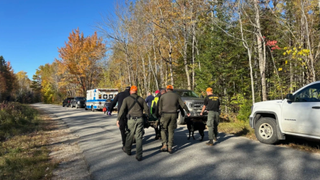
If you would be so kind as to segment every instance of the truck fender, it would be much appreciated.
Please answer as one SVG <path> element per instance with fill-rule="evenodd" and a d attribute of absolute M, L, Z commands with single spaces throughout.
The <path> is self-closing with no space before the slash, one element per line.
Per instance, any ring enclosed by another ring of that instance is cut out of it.
<path fill-rule="evenodd" d="M 261 117 L 270 117 L 275 118 L 276 123 L 277 127 L 277 136 L 279 140 L 285 140 L 285 134 L 282 133 L 280 129 L 279 121 L 276 113 L 271 111 L 258 111 L 255 113 L 253 125 L 254 127 L 256 123 Z"/>

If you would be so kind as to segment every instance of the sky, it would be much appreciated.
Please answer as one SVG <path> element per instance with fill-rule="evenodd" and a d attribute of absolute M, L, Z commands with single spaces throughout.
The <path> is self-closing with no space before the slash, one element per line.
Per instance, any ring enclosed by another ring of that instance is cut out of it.
<path fill-rule="evenodd" d="M 114 13 L 114 8 L 117 0 L 0 0 L 0 56 L 4 57 L 5 61 L 10 62 L 14 72 L 25 71 L 30 80 L 40 65 L 51 64 L 54 60 L 59 58 L 58 48 L 64 47 L 70 33 L 77 28 L 87 36 L 92 36 L 97 29 L 95 26 L 102 21 L 102 17 Z"/>

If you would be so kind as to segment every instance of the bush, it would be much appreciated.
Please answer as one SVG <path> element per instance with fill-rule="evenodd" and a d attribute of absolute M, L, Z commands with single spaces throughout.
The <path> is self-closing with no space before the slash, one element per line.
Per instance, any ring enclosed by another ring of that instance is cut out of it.
<path fill-rule="evenodd" d="M 251 110 L 252 102 L 248 100 L 244 99 L 244 100 L 240 105 L 239 114 L 238 112 L 237 118 L 242 121 L 248 122 L 249 121 L 249 117 L 251 113 Z"/>
<path fill-rule="evenodd" d="M 9 102 L 11 103 L 0 103 L 0 141 L 2 141 L 11 137 L 15 135 L 27 133 L 36 130 L 38 122 L 38 112 L 30 107 L 29 106 L 14 102 Z"/>

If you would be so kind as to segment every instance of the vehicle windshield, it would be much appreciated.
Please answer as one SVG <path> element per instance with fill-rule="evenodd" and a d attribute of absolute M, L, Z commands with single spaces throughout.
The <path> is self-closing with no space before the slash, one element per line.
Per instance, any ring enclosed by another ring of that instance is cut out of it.
<path fill-rule="evenodd" d="M 180 95 L 180 97 L 199 97 L 196 93 L 190 90 L 180 90 L 176 91 L 173 91 L 176 93 Z"/>

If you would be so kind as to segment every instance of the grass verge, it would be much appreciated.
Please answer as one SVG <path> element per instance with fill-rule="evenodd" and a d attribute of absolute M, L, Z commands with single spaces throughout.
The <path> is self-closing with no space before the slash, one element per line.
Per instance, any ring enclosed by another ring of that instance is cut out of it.
<path fill-rule="evenodd" d="M 248 123 L 240 121 L 235 121 L 233 122 L 223 122 L 219 123 L 219 132 L 222 132 L 226 134 L 233 134 L 237 136 L 244 136 L 250 139 L 256 140 L 255 133 L 254 135 L 254 130 L 250 127 Z"/>
<path fill-rule="evenodd" d="M 222 132 L 226 134 L 233 134 L 237 136 L 243 136 L 253 140 L 257 140 L 256 138 L 254 129 L 250 127 L 249 123 L 247 122 L 241 121 L 237 119 L 235 115 L 233 116 L 222 115 L 224 114 L 220 115 L 221 121 L 219 124 L 219 132 Z M 288 136 L 287 134 L 286 139 L 287 140 L 281 141 L 277 144 L 279 146 L 288 147 L 308 152 L 316 153 L 320 153 L 320 147 L 319 140 L 317 140 L 302 138 L 294 136 Z"/>
<path fill-rule="evenodd" d="M 50 179 L 52 175 L 52 170 L 56 167 L 55 163 L 50 161 L 49 155 L 50 151 L 48 146 L 50 137 L 48 131 L 52 128 L 51 123 L 42 118 L 43 116 L 38 113 L 38 111 L 26 105 L 22 105 L 18 103 L 9 103 L 5 104 L 0 104 L 0 130 L 2 131 L 0 135 L 0 179 Z"/>

